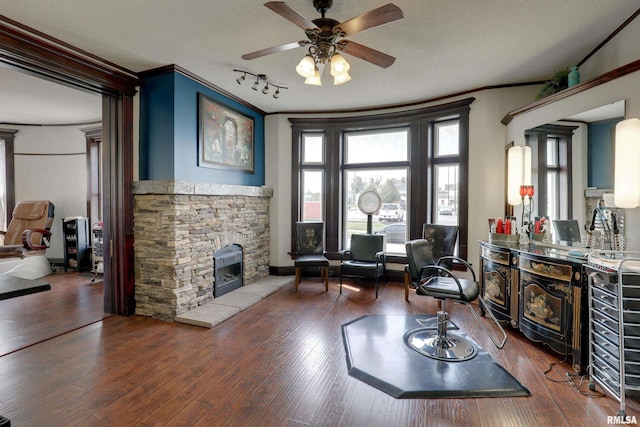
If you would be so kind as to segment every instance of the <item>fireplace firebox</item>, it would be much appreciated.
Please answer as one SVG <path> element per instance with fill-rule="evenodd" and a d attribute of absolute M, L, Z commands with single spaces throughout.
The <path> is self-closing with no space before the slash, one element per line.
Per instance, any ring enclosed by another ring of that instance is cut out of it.
<path fill-rule="evenodd" d="M 223 247 L 213 254 L 214 283 L 214 299 L 241 287 L 243 284 L 242 247 L 236 244 L 232 244 Z"/>

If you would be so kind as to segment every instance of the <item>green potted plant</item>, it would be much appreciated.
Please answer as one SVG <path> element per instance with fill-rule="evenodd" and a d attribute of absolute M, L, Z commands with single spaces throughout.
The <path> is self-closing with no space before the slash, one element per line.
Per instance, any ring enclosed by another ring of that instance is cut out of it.
<path fill-rule="evenodd" d="M 536 97 L 536 100 L 539 100 L 565 89 L 568 88 L 568 75 L 570 71 L 569 68 L 562 68 L 555 73 L 550 80 L 545 83 Z"/>

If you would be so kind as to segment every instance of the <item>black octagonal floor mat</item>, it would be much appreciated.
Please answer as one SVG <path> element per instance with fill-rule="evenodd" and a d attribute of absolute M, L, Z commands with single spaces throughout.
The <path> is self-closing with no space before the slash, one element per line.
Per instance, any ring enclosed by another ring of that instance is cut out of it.
<path fill-rule="evenodd" d="M 473 342 L 479 353 L 470 360 L 454 362 L 439 361 L 428 357 L 409 347 L 405 339 L 406 332 L 421 329 L 435 329 L 435 316 L 423 315 L 374 315 L 363 316 L 341 326 L 349 375 L 366 383 L 396 398 L 466 398 L 530 396 L 530 391 L 501 366 L 496 363 L 488 353 Z M 466 337 L 461 331 L 455 331 L 459 335 Z M 447 329 L 457 329 L 454 324 Z"/>

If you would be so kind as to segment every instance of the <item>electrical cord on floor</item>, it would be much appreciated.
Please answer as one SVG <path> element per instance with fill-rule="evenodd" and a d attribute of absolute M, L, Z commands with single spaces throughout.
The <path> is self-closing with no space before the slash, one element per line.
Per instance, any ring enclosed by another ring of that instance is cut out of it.
<path fill-rule="evenodd" d="M 556 379 L 550 377 L 547 374 L 552 371 L 554 366 L 564 363 L 568 360 L 568 354 L 565 354 L 564 359 L 555 362 L 551 362 L 548 367 L 543 373 L 543 376 L 549 381 L 557 383 L 569 383 L 583 396 L 592 398 L 605 396 L 604 392 L 590 391 L 583 391 L 582 388 L 585 383 L 590 383 L 587 381 L 588 375 L 583 375 L 566 371 L 565 374 L 566 378 Z"/>
<path fill-rule="evenodd" d="M 571 383 L 581 395 L 592 398 L 599 397 L 604 397 L 605 393 L 601 391 L 585 391 L 582 390 L 582 386 L 586 383 L 589 384 L 590 381 L 585 381 L 588 379 L 588 375 L 583 375 L 571 373 L 567 371 L 566 374 L 567 377 Z M 579 381 L 576 385 L 576 382 L 579 378 Z M 590 386 L 588 390 L 591 390 Z"/>

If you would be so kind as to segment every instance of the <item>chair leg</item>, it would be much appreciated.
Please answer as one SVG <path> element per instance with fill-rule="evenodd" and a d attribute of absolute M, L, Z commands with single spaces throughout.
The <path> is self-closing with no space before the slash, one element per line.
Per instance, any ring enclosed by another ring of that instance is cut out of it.
<path fill-rule="evenodd" d="M 342 280 L 343 282 L 342 267 L 340 270 L 340 279 L 339 292 L 341 296 L 342 293 Z"/>
<path fill-rule="evenodd" d="M 301 268 L 299 267 L 295 267 L 295 275 L 294 288 L 296 293 L 298 291 L 298 287 L 300 280 L 301 272 Z"/>
<path fill-rule="evenodd" d="M 328 284 L 329 273 L 329 269 L 328 267 L 324 267 L 324 276 L 325 286 L 325 290 L 327 293 L 329 289 Z"/>
<path fill-rule="evenodd" d="M 378 297 L 379 281 L 379 279 L 377 274 L 376 272 L 375 281 L 376 298 L 377 299 Z"/>
<path fill-rule="evenodd" d="M 409 274 L 406 270 L 405 273 L 405 301 L 409 302 L 409 297 L 410 279 Z"/>

